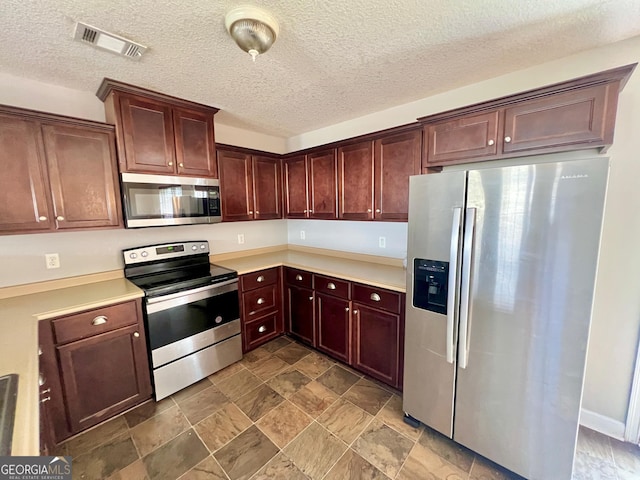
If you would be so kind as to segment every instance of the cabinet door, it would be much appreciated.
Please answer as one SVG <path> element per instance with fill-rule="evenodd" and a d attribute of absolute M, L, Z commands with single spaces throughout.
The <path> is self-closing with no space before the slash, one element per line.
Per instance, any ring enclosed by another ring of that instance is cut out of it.
<path fill-rule="evenodd" d="M 217 150 L 220 179 L 221 197 L 221 203 L 223 218 L 224 221 L 237 221 L 252 220 L 254 217 L 253 195 L 251 165 L 251 155 L 231 151 Z"/>
<path fill-rule="evenodd" d="M 151 393 L 150 377 L 144 333 L 137 324 L 127 327 L 91 337 L 65 345 L 57 347 L 62 381 L 67 407 L 70 427 L 72 432 L 77 432 L 96 424 L 150 397 Z"/>
<path fill-rule="evenodd" d="M 390 385 L 400 387 L 400 361 L 402 336 L 400 315 L 372 308 L 354 301 L 353 306 L 353 365 L 364 372 Z"/>
<path fill-rule="evenodd" d="M 428 140 L 427 162 L 428 166 L 458 163 L 463 160 L 474 158 L 495 156 L 498 152 L 498 138 L 500 123 L 500 111 L 496 110 L 486 113 L 476 114 L 462 117 L 432 125 L 426 125 L 425 130 Z"/>
<path fill-rule="evenodd" d="M 375 220 L 392 221 L 408 221 L 409 176 L 420 174 L 421 164 L 422 134 L 420 130 L 411 132 L 389 136 L 375 141 L 375 212 L 374 216 Z"/>
<path fill-rule="evenodd" d="M 351 327 L 350 302 L 347 300 L 323 294 L 316 293 L 317 348 L 338 359 L 350 364 L 351 340 Z"/>
<path fill-rule="evenodd" d="M 177 174 L 186 175 L 217 178 L 214 132 L 214 119 L 212 114 L 178 108 L 173 108 L 173 124 L 175 135 L 175 148 L 177 168 Z"/>
<path fill-rule="evenodd" d="M 113 227 L 121 225 L 120 197 L 115 154 L 115 139 L 113 133 L 97 129 L 59 125 L 43 125 L 44 143 L 46 153 L 56 225 L 58 229 L 101 227 Z"/>
<path fill-rule="evenodd" d="M 256 156 L 252 156 L 252 173 L 255 211 L 254 216 L 255 219 L 273 219 L 282 218 L 281 206 L 280 169 L 280 162 L 278 159 Z"/>
<path fill-rule="evenodd" d="M 370 141 L 338 148 L 338 186 L 339 192 L 338 201 L 339 211 L 338 218 L 352 220 L 368 220 L 373 219 L 373 200 L 374 172 L 373 143 Z"/>
<path fill-rule="evenodd" d="M 6 115 L 0 115 L 0 164 L 3 173 L 0 177 L 0 232 L 8 233 L 48 231 L 54 225 L 50 209 L 50 197 L 44 152 L 41 139 L 40 127 L 37 122 Z"/>
<path fill-rule="evenodd" d="M 120 152 L 121 171 L 130 172 L 161 174 L 175 174 L 175 145 L 171 107 L 164 103 L 140 97 L 125 95 L 119 95 L 119 106 L 122 125 L 124 152 Z"/>
<path fill-rule="evenodd" d="M 336 159 L 336 153 L 335 148 L 330 150 L 310 154 L 306 157 L 309 165 L 309 189 L 310 193 L 309 218 L 324 219 L 337 219 L 337 182 Z"/>
<path fill-rule="evenodd" d="M 316 336 L 314 320 L 314 297 L 312 289 L 300 288 L 288 285 L 287 284 L 286 309 L 287 327 L 290 334 L 300 340 L 313 346 L 316 346 Z"/>
<path fill-rule="evenodd" d="M 286 218 L 307 218 L 309 206 L 308 199 L 308 164 L 305 156 L 301 155 L 287 159 L 283 161 L 284 193 L 284 206 Z"/>
<path fill-rule="evenodd" d="M 538 99 L 505 109 L 505 127 L 503 153 L 527 152 L 540 149 L 561 149 L 566 150 L 568 146 L 597 146 L 613 143 L 613 127 L 617 103 L 618 83 L 590 87 Z"/>

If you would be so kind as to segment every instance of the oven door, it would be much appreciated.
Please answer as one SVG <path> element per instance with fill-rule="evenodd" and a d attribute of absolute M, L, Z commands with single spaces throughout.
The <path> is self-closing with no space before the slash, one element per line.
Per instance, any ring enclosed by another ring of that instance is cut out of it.
<path fill-rule="evenodd" d="M 219 180 L 213 179 L 122 173 L 122 189 L 126 227 L 131 228 L 172 225 L 208 223 L 215 223 L 221 221 L 221 208 L 220 201 Z"/>
<path fill-rule="evenodd" d="M 164 296 L 146 299 L 147 331 L 152 357 L 152 364 L 154 369 L 231 337 L 240 333 L 238 286 L 238 281 L 235 279 L 230 281 Z"/>

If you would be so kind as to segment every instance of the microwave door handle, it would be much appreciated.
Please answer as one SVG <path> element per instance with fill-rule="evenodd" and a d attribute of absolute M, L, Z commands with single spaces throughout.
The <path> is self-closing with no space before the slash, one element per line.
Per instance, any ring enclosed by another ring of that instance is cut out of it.
<path fill-rule="evenodd" d="M 451 232 L 450 257 L 450 263 L 448 277 L 447 316 L 446 341 L 446 359 L 448 363 L 454 364 L 455 348 L 455 333 L 457 310 L 455 304 L 457 290 L 458 264 L 460 249 L 460 234 L 461 226 L 462 208 L 456 207 L 453 211 L 453 218 Z"/>

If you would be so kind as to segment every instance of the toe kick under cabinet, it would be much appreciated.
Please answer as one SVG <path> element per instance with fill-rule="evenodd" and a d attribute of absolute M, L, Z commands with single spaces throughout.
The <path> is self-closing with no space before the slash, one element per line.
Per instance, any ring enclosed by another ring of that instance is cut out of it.
<path fill-rule="evenodd" d="M 402 293 L 291 268 L 285 268 L 285 322 L 287 334 L 395 388 L 402 388 L 404 332 L 404 294 Z"/>
<path fill-rule="evenodd" d="M 41 437 L 46 441 L 48 434 L 57 443 L 72 435 L 88 428 L 150 398 L 152 393 L 147 350 L 140 300 L 134 300 L 39 322 L 41 406 L 53 432 L 42 431 Z"/>

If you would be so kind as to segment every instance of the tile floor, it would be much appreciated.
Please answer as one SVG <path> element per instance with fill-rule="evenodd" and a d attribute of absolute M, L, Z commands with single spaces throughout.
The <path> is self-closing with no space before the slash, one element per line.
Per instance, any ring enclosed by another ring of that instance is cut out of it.
<path fill-rule="evenodd" d="M 433 480 L 503 480 L 517 477 L 427 428 L 413 428 L 402 422 L 402 401 L 397 392 L 287 338 L 281 337 L 245 355 L 243 360 L 160 402 L 148 402 L 62 444 L 58 454 L 73 455 L 73 477 L 85 479 L 254 480 L 278 479 L 285 480 L 319 479 L 330 480 L 364 479 Z M 640 478 L 640 449 L 584 429 L 580 436 L 575 479 L 608 479 L 623 480 Z"/>

